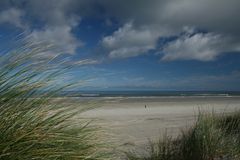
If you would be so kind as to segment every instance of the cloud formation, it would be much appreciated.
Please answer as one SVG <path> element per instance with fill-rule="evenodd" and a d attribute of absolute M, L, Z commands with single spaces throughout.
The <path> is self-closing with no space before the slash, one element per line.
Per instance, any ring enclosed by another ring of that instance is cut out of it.
<path fill-rule="evenodd" d="M 240 43 L 236 43 L 236 44 L 232 41 L 230 37 L 225 37 L 217 34 L 211 33 L 195 33 L 197 34 L 190 35 L 186 34 L 184 35 L 179 37 L 178 39 L 168 43 L 164 48 L 163 51 L 164 55 L 161 60 L 168 60 L 166 61 L 177 60 L 194 60 L 207 61 L 214 60 L 221 54 L 225 52 L 236 51 L 240 51 L 240 47 L 239 49 Z"/>
<path fill-rule="evenodd" d="M 0 24 L 2 23 L 6 23 L 14 25 L 20 28 L 24 28 L 24 24 L 22 22 L 22 18 L 24 14 L 22 10 L 15 8 L 10 8 L 5 10 L 4 10 L 0 12 Z"/>
<path fill-rule="evenodd" d="M 20 0 L 13 3 L 10 1 L 4 0 L 0 2 L 1 8 L 6 8 L 0 12 L 0 23 L 6 23 L 14 25 L 16 27 L 21 28 L 28 31 L 30 37 L 35 41 L 41 42 L 43 41 L 51 43 L 62 49 L 63 52 L 73 54 L 77 48 L 83 45 L 82 41 L 75 36 L 72 32 L 75 27 L 79 24 L 80 20 L 80 16 L 76 14 L 70 9 L 68 8 L 70 1 L 62 0 L 52 0 L 34 1 Z"/>
<path fill-rule="evenodd" d="M 124 58 L 133 57 L 149 53 L 149 51 L 161 52 L 160 58 L 163 60 L 195 60 L 206 61 L 216 59 L 220 54 L 232 51 L 236 52 L 240 52 L 240 22 L 239 20 L 240 0 L 172 0 L 153 0 L 149 1 L 143 0 L 133 0 L 130 2 L 127 0 L 121 0 L 117 1 L 107 0 L 43 0 L 39 1 L 35 0 L 21 0 L 17 1 L 3 0 L 0 3 L 1 7 L 0 12 L 0 23 L 8 23 L 20 28 L 26 28 L 31 31 L 32 35 L 35 40 L 48 40 L 63 48 L 66 53 L 75 53 L 78 47 L 82 46 L 84 42 L 81 41 L 81 35 L 76 36 L 73 32 L 76 27 L 81 28 L 80 19 L 93 16 L 102 18 L 104 22 L 110 24 L 109 19 L 113 18 L 118 22 L 119 28 L 99 40 L 102 48 L 106 53 L 108 58 Z M 158 46 L 159 39 L 173 36 L 177 37 L 177 39 Z M 194 35 L 182 35 L 186 27 L 196 28 Z M 204 30 L 204 32 L 195 32 L 199 30 Z"/>
<path fill-rule="evenodd" d="M 148 51 L 155 48 L 156 44 L 156 41 L 158 37 L 155 33 L 149 30 L 143 29 L 145 28 L 136 29 L 134 28 L 132 23 L 127 23 L 121 28 L 120 28 L 111 35 L 107 36 L 102 39 L 102 44 L 104 48 L 108 50 L 110 59 L 111 58 L 124 58 L 131 57 L 146 53 Z"/>
<path fill-rule="evenodd" d="M 74 37 L 71 33 L 71 26 L 66 25 L 64 26 L 49 27 L 42 30 L 34 30 L 30 35 L 30 36 L 34 41 L 39 42 L 47 42 L 52 43 L 58 47 L 60 47 L 62 51 L 63 52 L 67 53 L 74 54 L 77 48 L 83 45 L 82 44 L 82 43 Z"/>
<path fill-rule="evenodd" d="M 105 0 L 105 4 L 109 12 L 110 12 L 119 18 L 124 25 L 111 35 L 104 37 L 103 42 L 110 38 L 117 42 L 121 43 L 118 47 L 112 48 L 107 53 L 112 57 L 129 57 L 136 56 L 147 53 L 150 49 L 154 49 L 158 52 L 163 52 L 161 60 L 192 60 L 207 61 L 216 59 L 221 53 L 230 51 L 239 52 L 240 50 L 240 26 L 240 22 L 238 19 L 238 10 L 240 10 L 240 1 L 236 0 L 228 0 L 230 1 L 218 0 L 152 0 L 151 2 L 142 0 L 129 3 L 123 0 L 123 1 L 115 3 Z M 134 33 L 136 37 L 140 34 L 147 32 L 153 33 L 146 37 L 147 46 L 152 46 L 143 48 L 139 47 L 130 48 L 128 43 L 124 44 L 124 42 L 128 42 L 130 35 L 134 36 L 132 31 L 136 31 L 135 30 L 139 31 Z M 156 44 L 160 38 L 172 37 L 177 35 L 178 39 L 171 42 L 167 43 L 159 49 Z M 196 30 L 203 30 L 208 33 L 196 32 L 193 36 L 185 35 L 181 35 L 185 30 L 186 27 L 195 28 Z M 133 23 L 131 26 L 131 30 L 124 30 L 129 22 L 130 19 Z M 118 32 L 123 30 L 125 31 L 125 36 L 119 36 Z M 109 49 L 109 46 L 102 45 Z M 144 28 L 142 30 L 138 28 Z"/>

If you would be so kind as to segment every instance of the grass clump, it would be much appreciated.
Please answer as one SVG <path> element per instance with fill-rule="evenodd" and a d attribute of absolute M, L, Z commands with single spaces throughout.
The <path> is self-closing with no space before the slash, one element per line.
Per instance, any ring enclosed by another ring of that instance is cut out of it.
<path fill-rule="evenodd" d="M 55 61 L 55 58 L 43 58 L 42 55 L 47 54 L 51 51 L 51 47 L 44 45 L 29 43 L 8 53 L 2 53 L 0 60 L 0 147 L 0 160 L 6 160 L 33 159 L 42 160 L 61 160 L 76 159 L 85 160 L 106 159 L 106 154 L 102 151 L 103 146 L 100 142 L 97 129 L 88 125 L 87 121 L 74 121 L 73 117 L 87 109 L 82 107 L 66 106 L 56 101 L 52 102 L 56 95 L 64 89 L 69 86 L 65 83 L 61 85 L 56 82 L 69 67 Z"/>
<path fill-rule="evenodd" d="M 127 153 L 127 159 L 130 160 L 194 160 L 236 160 L 240 159 L 240 126 L 240 112 L 228 115 L 224 115 L 206 114 L 200 113 L 196 122 L 189 130 L 183 131 L 181 135 L 175 139 L 165 136 L 163 139 L 156 143 L 150 141 L 150 145 L 144 154 L 140 154 L 137 152 L 133 152 Z"/>

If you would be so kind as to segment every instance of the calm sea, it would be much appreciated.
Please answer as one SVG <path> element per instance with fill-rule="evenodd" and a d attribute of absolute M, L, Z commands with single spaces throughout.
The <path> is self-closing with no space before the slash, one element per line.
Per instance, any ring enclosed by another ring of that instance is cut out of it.
<path fill-rule="evenodd" d="M 62 94 L 62 95 L 72 97 L 151 97 L 158 96 L 162 97 L 167 96 L 220 96 L 224 97 L 231 96 L 240 96 L 240 91 L 68 91 L 63 93 Z"/>

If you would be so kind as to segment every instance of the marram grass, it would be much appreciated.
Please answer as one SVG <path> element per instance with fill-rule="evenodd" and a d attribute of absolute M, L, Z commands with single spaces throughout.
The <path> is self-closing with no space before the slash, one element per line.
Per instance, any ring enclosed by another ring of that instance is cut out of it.
<path fill-rule="evenodd" d="M 61 63 L 57 62 L 53 59 L 41 58 L 41 55 L 50 50 L 49 47 L 29 43 L 8 53 L 2 54 L 0 58 L 0 145 L 0 160 L 69 160 L 77 159 L 82 160 L 88 160 L 107 159 L 108 156 L 104 149 L 105 145 L 101 144 L 100 135 L 96 127 L 90 126 L 87 121 L 82 120 L 74 121 L 73 117 L 86 109 L 86 107 L 65 106 L 57 101 L 52 101 L 57 94 L 70 85 L 60 85 L 55 82 L 66 70 L 70 66 L 65 66 Z"/>
<path fill-rule="evenodd" d="M 145 152 L 132 151 L 126 153 L 126 159 L 131 160 L 239 160 L 240 158 L 240 111 L 232 114 L 227 114 L 217 115 L 213 113 L 200 113 L 196 122 L 189 130 L 183 131 L 181 135 L 175 139 L 165 136 L 157 142 L 150 142 Z"/>

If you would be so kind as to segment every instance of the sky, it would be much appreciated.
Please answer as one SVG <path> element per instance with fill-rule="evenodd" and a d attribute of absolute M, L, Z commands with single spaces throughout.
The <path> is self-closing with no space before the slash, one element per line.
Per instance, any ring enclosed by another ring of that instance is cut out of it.
<path fill-rule="evenodd" d="M 183 91 L 210 90 L 215 91 L 219 90 L 240 91 L 240 21 L 239 17 L 240 5 L 240 0 L 0 0 L 0 47 L 4 49 L 4 44 L 12 45 L 12 38 L 21 33 L 27 34 L 33 41 L 48 41 L 54 44 L 61 49 L 64 57 L 68 57 L 70 63 L 75 65 L 71 72 L 66 74 L 66 79 L 62 79 L 63 83 L 69 79 L 80 80 L 84 81 L 84 85 L 78 88 L 80 90 L 140 90 Z M 50 57 L 56 53 L 44 53 Z"/>

